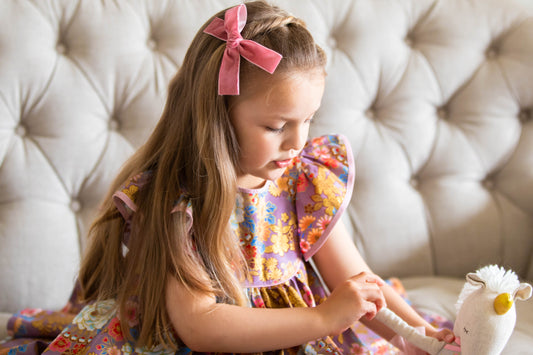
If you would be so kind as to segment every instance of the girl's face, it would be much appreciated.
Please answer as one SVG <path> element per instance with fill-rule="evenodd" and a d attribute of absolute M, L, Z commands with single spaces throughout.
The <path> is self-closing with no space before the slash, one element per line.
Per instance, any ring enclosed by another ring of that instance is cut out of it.
<path fill-rule="evenodd" d="M 240 169 L 237 173 L 237 183 L 239 187 L 252 189 L 260 187 L 268 180 L 274 180 L 280 177 L 287 167 L 290 160 L 299 154 L 307 140 L 310 121 L 320 105 L 324 90 L 325 76 L 322 67 L 308 71 L 297 71 L 280 77 L 272 76 L 259 76 L 253 83 L 252 93 L 248 96 L 236 97 L 235 102 L 231 105 L 230 118 L 236 134 L 240 149 Z"/>

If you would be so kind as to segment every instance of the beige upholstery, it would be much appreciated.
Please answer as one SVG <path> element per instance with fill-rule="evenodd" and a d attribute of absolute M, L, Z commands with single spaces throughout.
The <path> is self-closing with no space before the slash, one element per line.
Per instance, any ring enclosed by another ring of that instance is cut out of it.
<path fill-rule="evenodd" d="M 513 268 L 523 278 L 533 280 L 533 3 L 529 0 L 290 0 L 278 1 L 285 8 L 304 19 L 329 56 L 327 85 L 322 107 L 312 127 L 312 134 L 343 133 L 349 138 L 355 155 L 357 172 L 354 195 L 344 220 L 370 265 L 383 276 L 420 277 L 429 293 L 420 298 L 438 307 L 451 307 L 457 290 L 439 291 L 440 280 L 436 275 L 453 277 L 452 283 L 459 288 L 466 273 L 490 262 Z M 78 1 L 4 0 L 0 2 L 0 236 L 0 312 L 12 312 L 25 307 L 59 308 L 64 304 L 71 289 L 88 228 L 101 197 L 122 162 L 144 141 L 160 115 L 165 99 L 167 82 L 179 67 L 186 48 L 199 26 L 217 11 L 237 1 L 184 0 L 126 0 Z M 514 352 L 533 348 L 533 312 L 520 312 L 516 334 L 510 345 Z"/>

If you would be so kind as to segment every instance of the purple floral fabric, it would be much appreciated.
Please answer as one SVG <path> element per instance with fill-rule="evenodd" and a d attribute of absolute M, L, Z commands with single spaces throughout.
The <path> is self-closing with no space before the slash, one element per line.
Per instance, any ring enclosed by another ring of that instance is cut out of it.
<path fill-rule="evenodd" d="M 242 282 L 251 307 L 264 308 L 297 307 L 313 307 L 325 300 L 327 295 L 319 277 L 308 261 L 324 243 L 350 200 L 354 179 L 354 165 L 350 147 L 343 136 L 330 135 L 312 139 L 306 145 L 300 155 L 293 160 L 281 178 L 275 181 L 269 181 L 261 188 L 252 190 L 240 189 L 236 198 L 236 204 L 230 223 L 239 241 L 250 270 L 248 278 Z M 30 315 L 23 327 L 21 320 L 29 314 L 17 314 L 10 330 L 17 336 L 54 338 L 44 353 L 99 354 L 168 354 L 173 352 L 162 348 L 152 349 L 140 348 L 125 339 L 122 333 L 126 331 L 136 338 L 135 317 L 127 321 L 130 329 L 121 329 L 114 300 L 108 300 L 87 305 L 75 316 L 67 312 L 57 313 L 39 313 Z M 398 350 L 359 323 L 338 336 L 322 338 L 295 348 L 278 350 L 271 354 L 295 354 L 303 352 L 311 354 L 394 354 Z M 126 254 L 132 215 L 136 212 L 135 195 L 151 178 L 150 171 L 132 177 L 114 196 L 115 204 L 127 223 L 123 242 Z M 0 350 L 0 354 L 36 353 L 43 350 L 35 346 L 36 342 L 28 344 L 21 338 L 8 350 Z M 184 193 L 178 197 L 174 211 L 182 211 L 188 214 L 191 227 L 194 213 Z M 37 325 L 40 318 L 50 317 L 56 325 L 53 332 L 45 334 L 41 332 L 44 328 Z M 189 348 L 183 347 L 177 354 L 190 354 Z M 393 286 L 401 291 L 401 284 L 396 282 Z"/>

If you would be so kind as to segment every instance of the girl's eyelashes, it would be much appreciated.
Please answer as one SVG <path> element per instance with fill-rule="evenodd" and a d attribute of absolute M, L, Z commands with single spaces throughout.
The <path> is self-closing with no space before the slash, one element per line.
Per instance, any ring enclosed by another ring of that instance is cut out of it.
<path fill-rule="evenodd" d="M 267 126 L 265 127 L 267 131 L 274 133 L 279 133 L 283 132 L 286 126 L 286 124 L 283 125 L 283 126 L 279 128 L 275 128 L 270 126 Z M 304 124 L 310 124 L 314 117 L 314 115 L 304 121 Z"/>
<path fill-rule="evenodd" d="M 266 129 L 270 132 L 275 133 L 281 133 L 284 129 L 285 126 L 280 127 L 282 128 L 278 128 L 268 127 L 267 125 Z"/>

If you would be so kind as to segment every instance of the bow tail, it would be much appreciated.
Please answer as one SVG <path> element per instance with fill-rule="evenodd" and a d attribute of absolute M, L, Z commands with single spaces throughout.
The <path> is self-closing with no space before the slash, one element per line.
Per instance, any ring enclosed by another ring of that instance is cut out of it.
<path fill-rule="evenodd" d="M 240 57 L 239 53 L 237 49 L 226 48 L 223 57 L 221 64 L 219 74 L 218 89 L 220 95 L 239 95 L 239 86 L 240 64 Z"/>
<path fill-rule="evenodd" d="M 282 55 L 254 41 L 250 40 L 242 40 L 240 44 L 240 54 L 246 59 L 257 66 L 271 74 L 274 72 L 282 58 Z"/>

